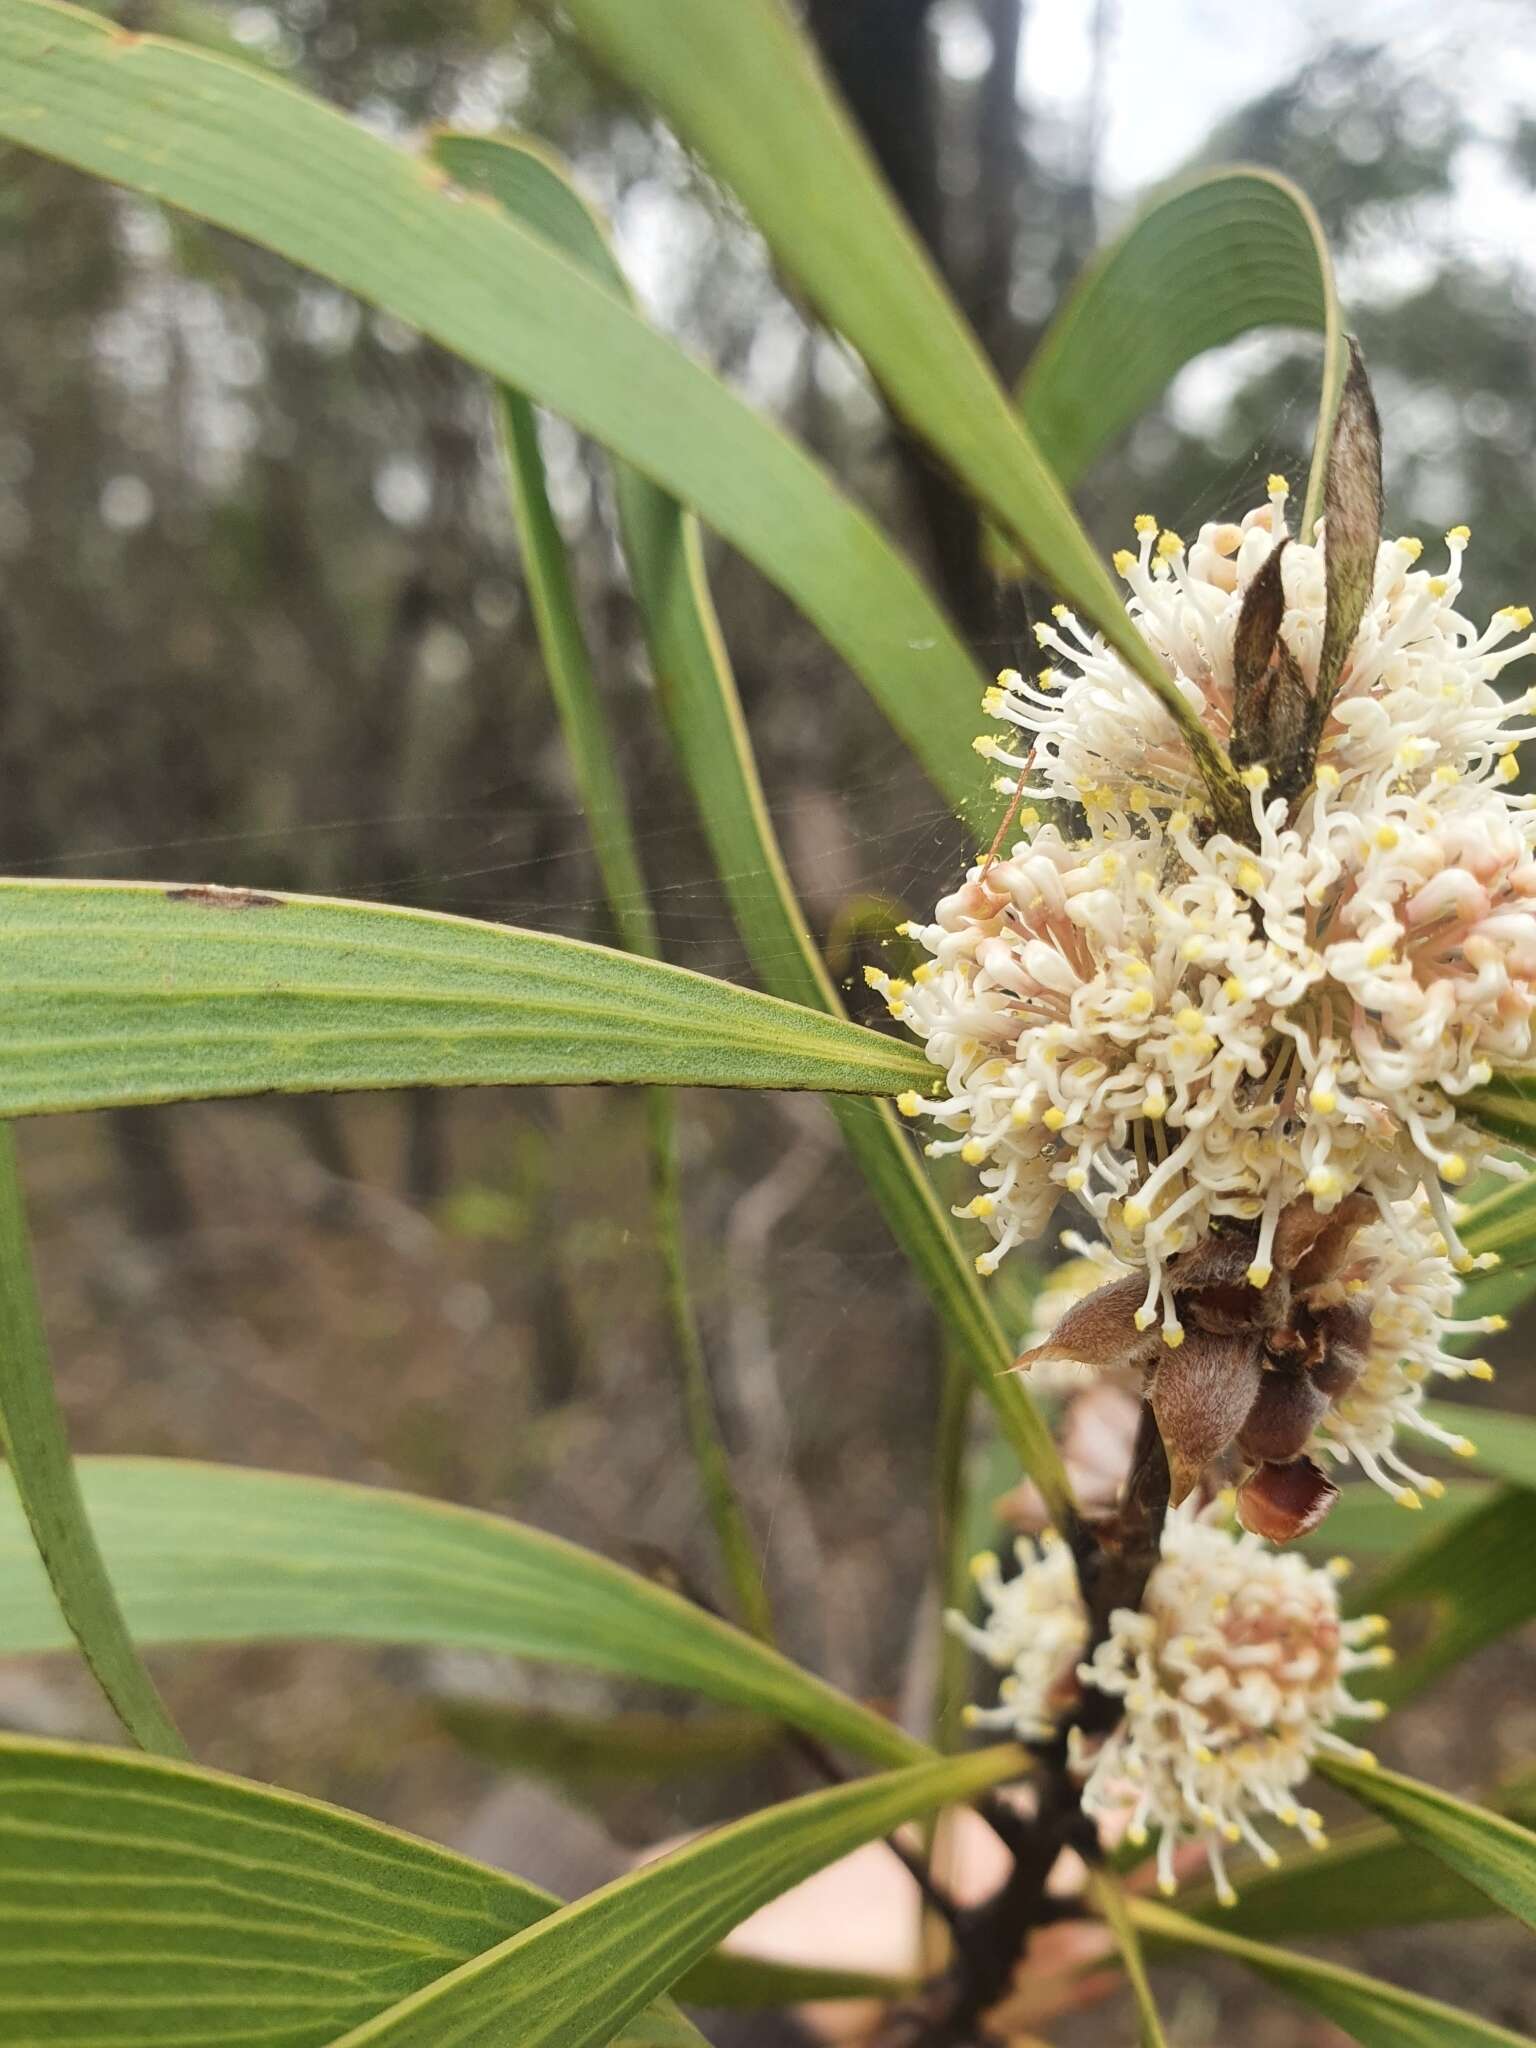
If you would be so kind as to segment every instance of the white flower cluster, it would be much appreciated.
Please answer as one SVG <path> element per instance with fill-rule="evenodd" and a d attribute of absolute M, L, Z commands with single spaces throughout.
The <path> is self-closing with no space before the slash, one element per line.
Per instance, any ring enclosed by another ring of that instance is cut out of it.
<path fill-rule="evenodd" d="M 1323 1209 L 1363 1188 L 1387 1211 L 1424 1187 L 1450 1256 L 1466 1267 L 1444 1191 L 1492 1160 L 1457 1099 L 1532 1053 L 1536 981 L 1536 812 L 1505 786 L 1517 774 L 1514 750 L 1536 727 L 1514 723 L 1493 679 L 1536 643 L 1528 610 L 1506 607 L 1481 634 L 1455 610 L 1466 531 L 1456 528 L 1442 573 L 1417 569 L 1418 541 L 1383 543 L 1369 600 L 1320 747 L 1314 783 L 1294 811 L 1266 794 L 1267 770 L 1248 769 L 1255 845 L 1212 830 L 1198 773 L 1173 719 L 1120 657 L 1061 608 L 1040 637 L 1061 663 L 1032 683 L 1008 671 L 987 706 L 1020 743 L 977 742 L 1023 784 L 1022 839 L 906 931 L 929 955 L 908 980 L 869 974 L 948 1079 L 940 1098 L 901 1097 L 901 1107 L 942 1127 L 929 1153 L 956 1153 L 978 1169 L 983 1192 L 957 1213 L 983 1219 L 995 1242 L 976 1262 L 984 1273 L 1045 1225 L 1062 1194 L 1076 1195 L 1123 1258 L 1148 1272 L 1146 1316 L 1179 1341 L 1163 1264 L 1225 1217 L 1260 1223 L 1251 1284 L 1267 1282 L 1269 1246 L 1282 1209 L 1305 1192 Z M 1273 478 L 1271 500 L 1236 526 L 1206 526 L 1192 549 L 1142 519 L 1139 552 L 1117 556 L 1137 623 L 1218 743 L 1231 733 L 1234 635 L 1245 589 L 1284 532 L 1284 485 Z M 1325 611 L 1323 546 L 1290 542 L 1283 555 L 1283 642 L 1309 684 L 1315 677 Z"/>
<path fill-rule="evenodd" d="M 1417 1471 L 1403 1459 L 1394 1442 L 1399 1431 L 1412 1432 L 1464 1457 L 1476 1450 L 1469 1438 L 1446 1431 L 1421 1412 L 1426 1383 L 1432 1378 L 1490 1380 L 1494 1370 L 1483 1358 L 1464 1358 L 1445 1350 L 1446 1339 L 1501 1331 L 1508 1325 L 1500 1314 L 1458 1320 L 1454 1311 L 1461 1284 L 1445 1256 L 1443 1241 L 1423 1198 L 1394 1206 L 1355 1235 L 1346 1264 L 1310 1297 L 1317 1310 L 1352 1300 L 1369 1304 L 1369 1338 L 1358 1380 L 1328 1406 L 1307 1449 L 1312 1455 L 1358 1465 L 1364 1474 L 1405 1505 L 1417 1506 L 1420 1491 L 1435 1499 L 1445 1491 L 1442 1483 Z"/>
<path fill-rule="evenodd" d="M 1353 1699 L 1345 1682 L 1351 1673 L 1391 1662 L 1380 1617 L 1342 1620 L 1336 1591 L 1343 1563 L 1315 1569 L 1295 1554 L 1270 1552 L 1256 1537 L 1229 1532 L 1213 1507 L 1198 1516 L 1180 1509 L 1169 1517 L 1141 1611 L 1116 1610 L 1108 1635 L 1085 1664 L 1086 1623 L 1065 1546 L 1019 1544 L 1019 1575 L 1004 1582 L 994 1558 L 979 1560 L 976 1574 L 989 1611 L 981 1628 L 954 1614 L 949 1624 L 998 1666 L 1017 1648 L 995 1709 L 971 1710 L 973 1722 L 1035 1740 L 1056 1721 L 1069 1679 L 1124 1701 L 1123 1719 L 1095 1752 L 1086 1741 L 1073 1744 L 1085 1812 L 1099 1820 L 1128 1815 L 1127 1837 L 1137 1845 L 1156 1829 L 1159 1884 L 1172 1892 L 1180 1847 L 1191 1840 L 1203 1849 L 1222 1900 L 1234 1897 L 1225 1866 L 1226 1848 L 1244 1842 L 1268 1865 L 1278 1858 L 1257 1824 L 1267 1819 L 1295 1829 L 1314 1847 L 1323 1843 L 1320 1817 L 1295 1798 L 1319 1751 L 1369 1763 L 1371 1756 L 1333 1731 L 1336 1720 L 1379 1718 L 1380 1703 Z"/>
<path fill-rule="evenodd" d="M 1397 1449 L 1398 1432 L 1413 1433 L 1463 1457 L 1475 1453 L 1472 1440 L 1442 1428 L 1422 1412 L 1427 1383 L 1434 1379 L 1491 1381 L 1494 1368 L 1481 1357 L 1463 1357 L 1445 1348 L 1448 1340 L 1503 1331 L 1508 1323 L 1500 1313 L 1458 1319 L 1455 1304 L 1463 1284 L 1445 1254 L 1445 1243 L 1424 1196 L 1392 1205 L 1355 1234 L 1340 1270 L 1308 1289 L 1306 1305 L 1315 1318 L 1335 1307 L 1368 1305 L 1369 1321 L 1356 1379 L 1326 1407 L 1304 1452 L 1314 1459 L 1357 1464 L 1364 1475 L 1407 1508 L 1444 1494 L 1444 1483 L 1413 1468 Z M 1068 1309 L 1104 1285 L 1128 1277 L 1131 1270 L 1102 1245 L 1092 1245 L 1070 1230 L 1061 1239 L 1073 1256 L 1051 1271 L 1035 1300 L 1024 1349 L 1044 1348 Z M 1106 1376 L 1098 1367 L 1047 1354 L 1028 1368 L 1031 1390 L 1069 1394 Z"/>

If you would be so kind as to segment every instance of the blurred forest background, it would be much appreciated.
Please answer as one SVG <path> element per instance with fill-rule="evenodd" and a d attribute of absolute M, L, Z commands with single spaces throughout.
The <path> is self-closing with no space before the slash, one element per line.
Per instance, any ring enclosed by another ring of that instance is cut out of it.
<path fill-rule="evenodd" d="M 536 647 L 482 382 L 396 324 L 255 250 L 26 155 L 0 151 L 0 860 L 10 873 L 207 880 L 380 898 L 603 939 L 609 930 Z M 641 1109 L 617 1093 L 506 1094 L 203 1106 L 38 1124 L 23 1133 L 47 1306 L 77 1445 L 240 1460 L 391 1484 L 507 1511 L 719 1592 L 683 1437 L 647 1206 Z M 1212 0 L 1139 10 L 1082 0 L 806 0 L 809 21 L 897 190 L 1006 377 L 1014 378 L 1073 276 L 1145 184 L 1188 162 L 1246 158 L 1289 172 L 1322 212 L 1385 415 L 1391 532 L 1472 524 L 1469 611 L 1536 596 L 1535 85 L 1518 4 L 1364 4 L 1342 40 L 1336 10 L 1296 6 L 1254 35 Z M 941 1368 L 933 1322 L 816 1103 L 691 1097 L 684 1124 L 692 1264 L 712 1366 L 789 1647 L 842 1684 L 916 1714 L 933 1673 L 929 1492 Z M 552 16 L 516 0 L 282 0 L 274 6 L 131 0 L 116 15 L 275 66 L 406 144 L 429 123 L 535 131 L 575 162 L 653 315 L 808 442 L 907 539 L 991 668 L 1028 655 L 1024 599 L 989 582 L 973 522 L 932 464 L 894 433 L 857 360 L 811 321 L 737 212 L 652 117 L 595 74 Z M 723 1730 L 655 1720 L 657 1702 L 629 1695 L 635 1755 L 586 1753 L 580 1715 L 613 1700 L 611 1686 L 448 1659 L 304 1648 L 180 1654 L 163 1671 L 168 1694 L 203 1759 L 343 1800 L 571 1891 L 601 1881 L 641 1844 L 805 1781 L 777 1754 L 725 1757 L 703 1779 L 625 1780 L 626 1762 L 692 1771 Z M 969 845 L 826 648 L 742 562 L 716 551 L 711 573 L 780 831 L 817 932 L 849 986 L 901 905 L 929 902 Z M 1185 532 L 1256 502 L 1268 470 L 1305 474 L 1317 345 L 1266 336 L 1196 366 L 1088 481 L 1081 503 L 1107 550 L 1143 508 Z M 671 959 L 742 978 L 746 964 L 664 745 L 609 524 L 603 458 L 552 421 L 545 441 Z M 1386 1751 L 1435 1781 L 1470 1791 L 1536 1750 L 1536 1654 L 1504 1645 L 1392 1727 Z M 1536 2022 L 1506 1931 L 1481 1927 L 1364 1943 L 1368 1963 L 1517 2026 Z M 1183 2048 L 1245 2034 L 1256 2047 L 1342 2039 L 1224 1979 L 1185 1984 L 1168 2011 Z M 0 1676 L 0 1719 L 48 1733 L 110 1731 L 64 1660 Z M 795 2035 L 765 2019 L 715 2033 L 765 2047 Z"/>

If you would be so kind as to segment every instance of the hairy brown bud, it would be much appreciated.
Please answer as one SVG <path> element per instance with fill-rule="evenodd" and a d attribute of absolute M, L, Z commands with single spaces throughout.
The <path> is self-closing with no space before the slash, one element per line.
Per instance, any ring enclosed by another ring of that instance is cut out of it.
<path fill-rule="evenodd" d="M 1205 1466 L 1234 1440 L 1260 1391 L 1261 1373 L 1258 1349 L 1252 1338 L 1193 1330 L 1177 1350 L 1166 1350 L 1156 1364 L 1149 1397 L 1168 1458 L 1172 1501 L 1175 1505 L 1193 1490 Z"/>
<path fill-rule="evenodd" d="M 1257 1397 L 1236 1439 L 1244 1458 L 1254 1463 L 1285 1462 L 1300 1455 L 1329 1404 L 1329 1398 L 1307 1371 L 1294 1369 L 1265 1372 Z"/>
<path fill-rule="evenodd" d="M 1338 1489 L 1309 1458 L 1300 1458 L 1285 1464 L 1264 1463 L 1239 1487 L 1236 1512 L 1242 1527 L 1278 1545 L 1293 1541 L 1318 1527 L 1338 1498 Z"/>

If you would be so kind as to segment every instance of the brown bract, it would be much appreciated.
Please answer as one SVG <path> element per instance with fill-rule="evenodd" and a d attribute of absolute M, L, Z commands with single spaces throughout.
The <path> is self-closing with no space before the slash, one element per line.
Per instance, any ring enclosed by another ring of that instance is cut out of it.
<path fill-rule="evenodd" d="M 1292 1204 L 1279 1220 L 1271 1255 L 1272 1276 L 1262 1289 L 1247 1279 L 1257 1251 L 1257 1225 L 1221 1228 L 1172 1261 L 1166 1271 L 1185 1336 L 1177 1349 L 1167 1345 L 1160 1328 L 1138 1329 L 1135 1318 L 1147 1294 L 1145 1280 L 1134 1275 L 1101 1287 L 1068 1310 L 1047 1342 L 1021 1355 L 1019 1370 L 1043 1359 L 1069 1359 L 1099 1368 L 1138 1368 L 1166 1450 L 1174 1504 L 1191 1493 L 1209 1464 L 1234 1448 L 1250 1470 L 1237 1495 L 1242 1525 L 1276 1542 L 1290 1541 L 1318 1526 L 1338 1492 L 1304 1453 L 1330 1403 L 1348 1391 L 1364 1368 L 1369 1337 L 1369 1308 L 1321 1300 L 1321 1292 L 1340 1271 L 1358 1229 L 1376 1213 L 1370 1198 L 1356 1195 L 1322 1214 L 1307 1197 Z"/>

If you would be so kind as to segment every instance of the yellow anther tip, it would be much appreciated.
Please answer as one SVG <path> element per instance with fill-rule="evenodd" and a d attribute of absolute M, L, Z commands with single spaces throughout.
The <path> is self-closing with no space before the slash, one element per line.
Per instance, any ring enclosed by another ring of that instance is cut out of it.
<path fill-rule="evenodd" d="M 1413 1487 L 1405 1487 L 1398 1488 L 1393 1497 L 1397 1504 L 1403 1508 L 1416 1511 L 1422 1509 L 1423 1503 L 1418 1493 Z"/>
<path fill-rule="evenodd" d="M 962 1146 L 961 1156 L 965 1163 L 974 1166 L 982 1164 L 987 1156 L 987 1146 L 978 1140 L 970 1139 Z"/>
<path fill-rule="evenodd" d="M 1460 1183 L 1466 1179 L 1469 1170 L 1467 1162 L 1462 1155 L 1453 1153 L 1445 1156 L 1440 1162 L 1439 1173 L 1441 1178 L 1454 1184 Z"/>
<path fill-rule="evenodd" d="M 1267 490 L 1271 496 L 1284 496 L 1289 494 L 1289 487 L 1287 479 L 1278 473 L 1271 473 L 1267 479 Z"/>
<path fill-rule="evenodd" d="M 1247 1270 L 1247 1278 L 1249 1285 L 1258 1290 L 1262 1290 L 1267 1287 L 1273 1276 L 1273 1268 L 1268 1264 L 1255 1261 Z"/>
<path fill-rule="evenodd" d="M 900 1114 L 907 1117 L 915 1117 L 921 1113 L 922 1101 L 916 1091 L 908 1090 L 902 1092 L 896 1099 L 896 1106 Z"/>
<path fill-rule="evenodd" d="M 1172 1350 L 1178 1349 L 1185 1342 L 1185 1333 L 1181 1325 L 1175 1324 L 1163 1328 L 1162 1339 L 1165 1346 Z"/>
<path fill-rule="evenodd" d="M 1115 570 L 1122 576 L 1128 576 L 1131 570 L 1136 566 L 1137 558 L 1133 552 L 1127 549 L 1120 549 L 1115 552 L 1112 559 Z"/>
<path fill-rule="evenodd" d="M 1150 1209 L 1144 1203 L 1134 1200 L 1125 1202 L 1122 1214 L 1126 1227 L 1134 1231 L 1143 1229 L 1151 1219 Z"/>

